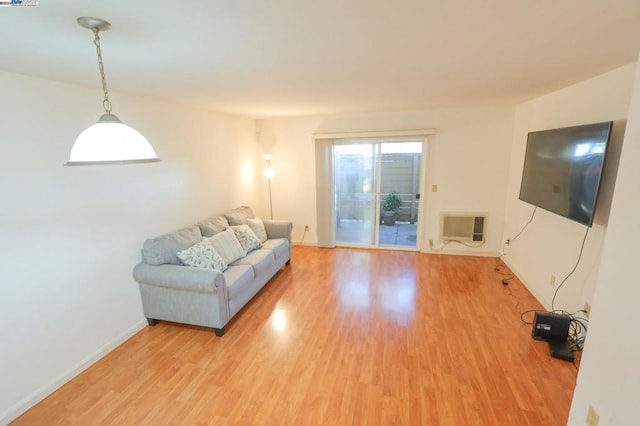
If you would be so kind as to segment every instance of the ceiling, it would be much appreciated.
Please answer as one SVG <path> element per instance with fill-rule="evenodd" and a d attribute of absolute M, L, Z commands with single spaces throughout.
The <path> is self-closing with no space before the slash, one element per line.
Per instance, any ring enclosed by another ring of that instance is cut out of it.
<path fill-rule="evenodd" d="M 0 66 L 1 70 L 99 88 L 99 78 L 92 33 L 76 24 L 77 16 L 97 16 L 112 22 L 113 30 L 101 34 L 104 62 L 110 89 L 254 118 L 501 105 L 525 101 L 635 61 L 640 50 L 640 0 L 402 0 L 214 0 L 208 1 L 40 0 L 37 7 L 0 7 Z"/>

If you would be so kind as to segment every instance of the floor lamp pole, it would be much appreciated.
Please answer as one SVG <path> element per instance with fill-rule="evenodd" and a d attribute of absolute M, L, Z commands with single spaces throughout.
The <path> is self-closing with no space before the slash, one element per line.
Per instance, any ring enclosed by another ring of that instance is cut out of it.
<path fill-rule="evenodd" d="M 272 221 L 273 220 L 273 216 L 272 201 L 271 183 L 271 179 L 269 177 L 268 181 L 269 195 L 270 213 L 270 217 Z"/>

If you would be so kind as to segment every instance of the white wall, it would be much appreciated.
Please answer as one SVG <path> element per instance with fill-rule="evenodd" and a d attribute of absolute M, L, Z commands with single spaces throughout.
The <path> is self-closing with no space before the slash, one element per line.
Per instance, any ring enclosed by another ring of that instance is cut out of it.
<path fill-rule="evenodd" d="M 255 182 L 260 173 L 260 152 L 254 138 L 255 121 L 111 93 L 115 113 L 149 138 L 162 159 L 162 163 L 121 166 L 63 167 L 75 138 L 101 115 L 101 91 L 23 76 L 0 72 L 0 191 L 2 202 L 0 210 L 0 251 L 2 259 L 0 313 L 0 424 L 7 422 L 145 325 L 138 288 L 131 275 L 144 239 L 168 232 L 242 203 L 255 204 L 258 192 Z"/>
<path fill-rule="evenodd" d="M 272 163 L 278 173 L 273 183 L 274 216 L 290 218 L 294 223 L 294 240 L 300 242 L 305 224 L 311 225 L 304 242 L 313 244 L 317 243 L 316 224 L 314 154 L 312 134 L 316 133 L 372 131 L 436 128 L 438 133 L 429 140 L 428 189 L 433 184 L 438 184 L 438 193 L 424 192 L 422 198 L 427 209 L 423 240 L 438 239 L 440 211 L 488 212 L 487 244 L 475 250 L 451 243 L 446 252 L 470 252 L 478 254 L 494 254 L 499 251 L 502 238 L 504 208 L 514 109 L 510 107 L 415 111 L 356 114 L 352 115 L 260 120 L 259 125 L 261 133 L 260 140 L 265 151 L 273 151 Z"/>
<path fill-rule="evenodd" d="M 599 414 L 601 426 L 613 425 L 628 426 L 640 424 L 640 412 L 637 405 L 640 400 L 640 339 L 638 335 L 638 325 L 635 319 L 640 299 L 640 286 L 638 282 L 638 253 L 634 246 L 640 239 L 640 227 L 637 222 L 640 215 L 640 201 L 638 187 L 640 180 L 640 168 L 637 163 L 640 158 L 640 66 L 635 72 L 635 82 L 615 191 L 610 213 L 610 220 L 602 252 L 600 271 L 597 278 L 590 327 L 588 333 L 569 419 L 569 425 L 582 425 L 590 403 Z"/>
<path fill-rule="evenodd" d="M 600 76 L 519 105 L 516 109 L 506 208 L 505 239 L 514 237 L 531 217 L 533 206 L 518 200 L 527 135 L 531 131 L 613 120 L 626 120 L 636 64 L 630 64 Z M 557 288 L 551 285 L 551 275 L 556 276 L 556 287 L 575 265 L 586 227 L 563 217 L 538 209 L 532 222 L 517 240 L 508 247 L 505 260 L 542 304 L 550 310 L 553 295 Z M 558 292 L 554 307 L 572 312 L 583 308 L 585 302 L 592 302 L 595 280 L 600 262 L 602 243 L 606 231 L 612 194 L 616 176 L 617 160 L 622 143 L 620 127 L 617 123 L 605 169 L 593 227 L 589 231 L 580 265 L 573 275 Z"/>

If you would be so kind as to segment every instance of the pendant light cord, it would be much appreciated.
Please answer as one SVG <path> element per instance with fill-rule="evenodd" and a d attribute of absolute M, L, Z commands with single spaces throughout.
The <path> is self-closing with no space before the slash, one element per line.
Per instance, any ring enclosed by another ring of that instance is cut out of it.
<path fill-rule="evenodd" d="M 92 28 L 95 35 L 94 43 L 96 47 L 96 53 L 97 51 L 99 69 L 101 76 L 102 85 L 104 94 L 103 106 L 105 110 L 108 114 L 111 114 L 112 107 L 111 103 L 109 99 L 107 85 L 101 51 L 99 32 L 99 28 Z"/>

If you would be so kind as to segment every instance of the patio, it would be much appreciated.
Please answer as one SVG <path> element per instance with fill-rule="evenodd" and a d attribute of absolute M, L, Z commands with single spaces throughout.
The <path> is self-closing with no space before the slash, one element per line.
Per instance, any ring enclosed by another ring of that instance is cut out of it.
<path fill-rule="evenodd" d="M 380 225 L 380 246 L 391 246 L 416 247 L 417 243 L 417 223 L 413 223 L 396 221 L 395 226 Z M 338 243 L 371 245 L 371 232 L 372 224 L 370 221 L 348 220 L 338 220 L 336 228 L 336 240 Z"/>

